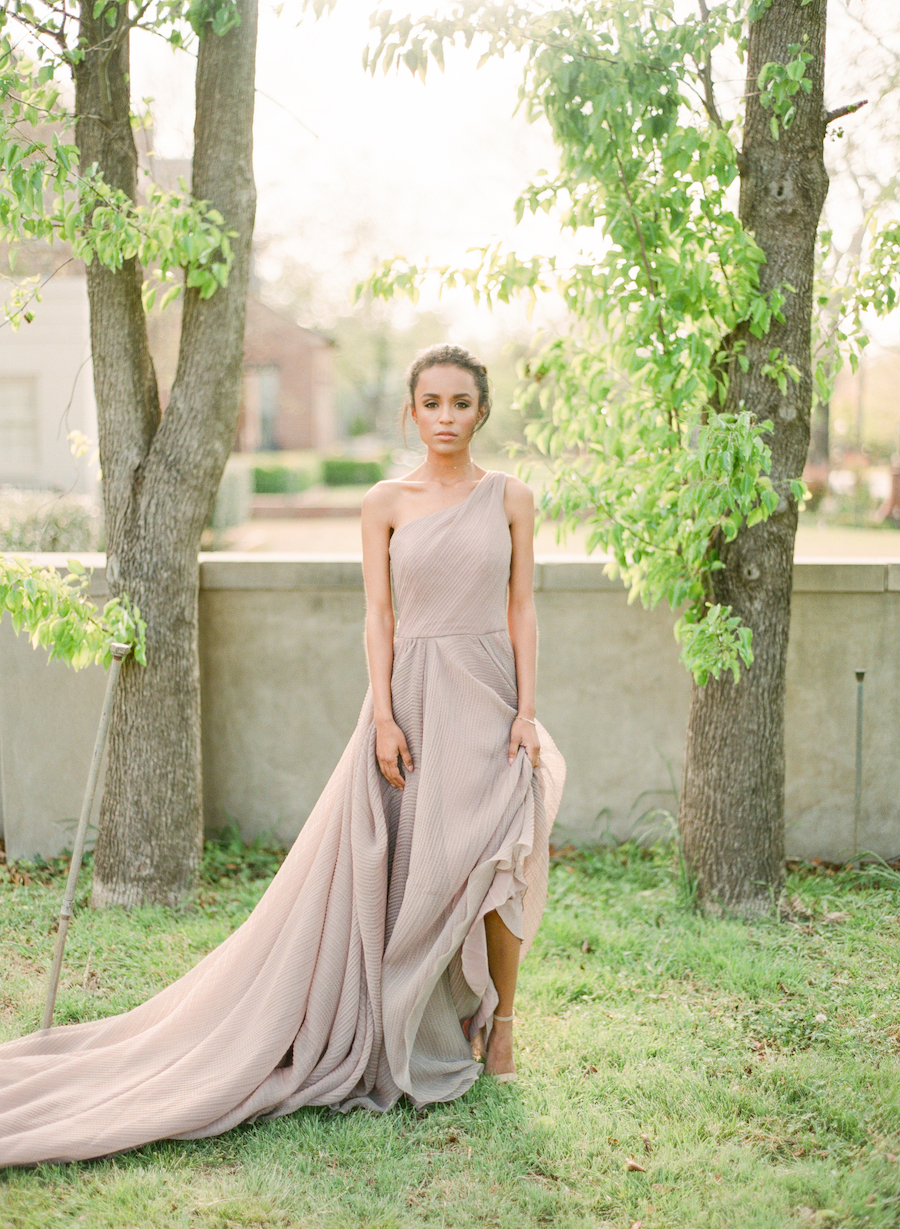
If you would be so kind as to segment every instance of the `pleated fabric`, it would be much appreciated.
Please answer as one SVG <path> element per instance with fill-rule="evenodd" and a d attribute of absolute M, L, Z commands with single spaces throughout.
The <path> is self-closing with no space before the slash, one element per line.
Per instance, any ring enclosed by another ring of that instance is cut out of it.
<path fill-rule="evenodd" d="M 377 767 L 371 696 L 367 694 L 355 732 L 330 780 L 274 880 L 247 921 L 185 976 L 131 1012 L 97 1021 L 43 1030 L 0 1046 L 0 1165 L 79 1160 L 118 1152 L 161 1138 L 200 1138 L 219 1134 L 244 1121 L 284 1115 L 306 1105 L 385 1110 L 405 1094 L 416 1106 L 454 1099 L 470 1088 L 480 1072 L 459 1024 L 465 1018 L 487 1031 L 498 997 L 489 977 L 483 917 L 495 908 L 527 949 L 537 929 L 546 895 L 548 838 L 565 777 L 562 757 L 541 728 L 541 768 L 533 771 L 523 749 L 509 766 L 508 735 L 516 707 L 515 665 L 505 622 L 511 539 L 503 508 L 504 474 L 489 472 L 464 502 L 409 522 L 391 536 L 391 563 L 398 615 L 392 683 L 393 712 L 408 741 L 414 765 L 402 792 L 387 785 Z"/>

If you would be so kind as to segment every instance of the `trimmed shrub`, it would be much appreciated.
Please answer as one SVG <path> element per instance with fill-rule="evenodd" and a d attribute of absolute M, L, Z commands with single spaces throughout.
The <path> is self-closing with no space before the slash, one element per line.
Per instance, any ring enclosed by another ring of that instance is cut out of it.
<path fill-rule="evenodd" d="M 253 470 L 253 490 L 255 494 L 296 494 L 305 490 L 316 481 L 316 476 L 307 470 L 282 466 L 256 466 Z"/>
<path fill-rule="evenodd" d="M 384 478 L 384 467 L 381 462 L 374 460 L 363 460 L 347 457 L 331 457 L 323 460 L 322 465 L 323 482 L 331 486 L 358 485 L 372 485 Z"/>

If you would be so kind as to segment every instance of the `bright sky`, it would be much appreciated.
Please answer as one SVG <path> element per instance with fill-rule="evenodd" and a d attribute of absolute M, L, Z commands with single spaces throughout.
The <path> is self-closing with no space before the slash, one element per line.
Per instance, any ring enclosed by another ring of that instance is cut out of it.
<path fill-rule="evenodd" d="M 464 262 L 466 249 L 500 236 L 522 253 L 560 251 L 561 239 L 548 218 L 529 219 L 516 231 L 512 205 L 519 192 L 540 169 L 553 166 L 554 153 L 547 126 L 513 115 L 521 69 L 515 61 L 491 61 L 477 70 L 477 53 L 461 51 L 448 58 L 446 73 L 431 69 L 425 86 L 406 71 L 364 74 L 360 58 L 368 37 L 369 4 L 364 0 L 339 0 L 332 14 L 317 22 L 309 15 L 298 21 L 298 0 L 278 5 L 262 0 L 257 76 L 256 169 L 259 197 L 257 228 L 260 273 L 267 281 L 276 279 L 283 263 L 314 269 L 325 289 L 321 311 L 346 310 L 352 285 L 382 259 L 400 253 L 412 259 L 455 264 Z M 189 156 L 191 142 L 193 61 L 157 40 L 141 36 L 135 41 L 132 70 L 135 97 L 152 96 L 158 153 L 170 156 Z M 873 61 L 860 59 L 863 45 L 872 43 L 859 26 L 860 19 L 888 44 L 900 45 L 896 0 L 831 0 L 826 105 L 835 106 L 871 92 Z M 896 100 L 888 108 L 874 96 L 866 111 L 843 122 L 846 131 L 864 146 L 863 157 L 888 174 L 898 154 Z M 835 179 L 829 206 L 837 229 L 852 215 L 852 191 Z M 490 331 L 491 318 L 473 312 L 461 291 L 450 309 L 454 315 Z M 396 13 L 435 10 L 428 0 L 396 0 Z M 524 309 L 500 313 L 497 326 L 524 328 Z M 835 166 L 842 161 L 846 147 L 829 141 L 826 150 Z M 885 148 L 877 133 L 884 126 L 894 142 Z M 741 89 L 740 73 L 722 92 Z M 867 54 L 887 63 L 891 56 L 876 50 Z"/>
<path fill-rule="evenodd" d="M 546 124 L 528 124 L 522 116 L 512 117 L 521 70 L 514 62 L 492 61 L 476 71 L 477 56 L 463 51 L 448 58 L 446 74 L 429 70 L 427 87 L 408 72 L 365 74 L 360 59 L 368 38 L 369 5 L 362 0 L 340 0 L 332 14 L 319 21 L 289 17 L 290 2 L 276 15 L 275 6 L 262 0 L 258 58 L 255 161 L 259 198 L 256 235 L 261 252 L 258 269 L 267 280 L 276 276 L 282 257 L 313 268 L 330 288 L 327 305 L 347 309 L 351 287 L 383 259 L 400 253 L 415 261 L 458 264 L 466 260 L 466 249 L 498 237 L 513 240 L 513 201 L 538 170 L 553 166 L 554 152 Z M 157 152 L 167 156 L 188 156 L 191 146 L 193 65 L 188 56 L 146 38 L 135 50 L 132 74 L 136 97 L 152 96 Z M 552 224 L 543 216 L 520 227 L 514 241 L 519 251 L 552 251 L 560 242 Z M 461 293 L 456 308 L 469 317 L 468 298 Z"/>

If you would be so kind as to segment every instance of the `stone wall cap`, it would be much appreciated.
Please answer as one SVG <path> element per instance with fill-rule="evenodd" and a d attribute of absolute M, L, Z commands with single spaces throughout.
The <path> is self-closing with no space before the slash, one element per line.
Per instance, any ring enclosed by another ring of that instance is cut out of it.
<path fill-rule="evenodd" d="M 580 555 L 541 555 L 536 561 L 540 566 L 540 591 L 582 591 L 621 590 L 623 586 L 619 578 L 610 577 L 605 570 L 610 557 L 599 555 L 591 557 Z"/>
<path fill-rule="evenodd" d="M 360 554 L 330 555 L 239 553 L 206 553 L 200 556 L 200 590 L 291 590 L 330 589 L 361 590 L 363 585 Z"/>
<path fill-rule="evenodd" d="M 86 569 L 92 568 L 105 570 L 106 556 L 104 552 L 35 552 L 16 550 L 7 550 L 0 553 L 6 557 L 17 558 L 23 558 L 42 567 L 52 567 L 58 570 L 68 570 L 68 560 L 74 559 L 81 563 Z"/>
<path fill-rule="evenodd" d="M 361 553 L 327 554 L 239 552 L 212 552 L 199 554 L 200 586 L 203 590 L 305 590 L 318 589 L 362 590 Z M 797 557 L 794 562 L 793 583 L 795 592 L 900 592 L 900 559 Z M 544 592 L 622 591 L 622 581 L 605 573 L 608 556 L 569 553 L 536 556 L 534 589 Z M 6 555 L 24 558 L 38 565 L 66 572 L 69 559 L 75 559 L 92 573 L 89 591 L 92 597 L 107 596 L 105 554 L 70 552 L 43 553 L 10 551 Z"/>
<path fill-rule="evenodd" d="M 888 563 L 883 559 L 837 559 L 829 560 L 795 559 L 793 573 L 793 587 L 795 592 L 884 592 L 887 587 L 887 575 Z"/>

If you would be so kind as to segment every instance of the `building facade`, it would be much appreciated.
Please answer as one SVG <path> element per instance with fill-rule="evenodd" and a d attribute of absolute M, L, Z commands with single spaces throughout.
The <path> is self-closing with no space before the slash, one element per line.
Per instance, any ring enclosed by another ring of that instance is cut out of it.
<path fill-rule="evenodd" d="M 23 323 L 18 330 L 0 329 L 0 483 L 28 489 L 55 490 L 97 496 L 100 470 L 92 460 L 98 435 L 91 362 L 89 316 L 85 276 L 57 276 L 46 282 L 30 323 Z M 329 448 L 337 438 L 333 344 L 325 335 L 303 328 L 252 297 L 248 301 L 242 405 L 234 448 L 240 451 Z M 163 408 L 167 405 L 176 370 L 181 317 L 179 303 L 148 317 L 148 328 Z M 86 452 L 78 458 L 72 452 L 77 437 L 90 442 Z"/>
<path fill-rule="evenodd" d="M 337 428 L 335 404 L 334 343 L 321 333 L 302 327 L 252 296 L 248 299 L 245 335 L 243 395 L 235 448 L 245 452 L 283 450 L 328 449 L 336 442 Z"/>
<path fill-rule="evenodd" d="M 72 454 L 72 432 L 96 444 L 97 426 L 91 363 L 88 307 L 85 280 L 83 276 L 55 276 L 44 286 L 31 323 L 23 322 L 15 333 L 9 326 L 0 330 L 0 484 L 32 489 L 47 489 L 96 496 L 99 474 L 97 465 L 91 463 L 92 448 L 79 458 Z"/>

